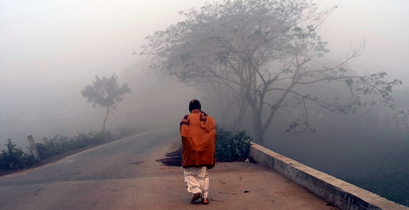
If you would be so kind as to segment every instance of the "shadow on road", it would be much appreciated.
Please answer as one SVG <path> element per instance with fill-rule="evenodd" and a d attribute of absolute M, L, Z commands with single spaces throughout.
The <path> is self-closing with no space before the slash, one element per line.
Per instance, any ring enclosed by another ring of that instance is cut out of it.
<path fill-rule="evenodd" d="M 183 147 L 181 146 L 176 150 L 172 152 L 165 154 L 166 158 L 162 159 L 161 159 L 155 160 L 159 162 L 167 166 L 173 166 L 182 167 L 182 159 Z"/>

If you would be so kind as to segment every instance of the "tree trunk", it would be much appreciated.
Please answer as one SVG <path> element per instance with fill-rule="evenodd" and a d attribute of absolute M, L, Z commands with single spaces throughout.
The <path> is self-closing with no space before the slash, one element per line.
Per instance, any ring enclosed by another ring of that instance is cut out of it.
<path fill-rule="evenodd" d="M 102 130 L 105 135 L 105 128 L 107 127 L 105 127 L 107 119 L 108 119 L 108 115 L 110 111 L 109 107 L 107 107 L 106 114 L 106 115 L 103 122 L 103 129 Z"/>
<path fill-rule="evenodd" d="M 253 111 L 253 120 L 254 124 L 253 124 L 255 136 L 255 142 L 261 145 L 263 145 L 264 141 L 263 140 L 264 133 L 262 121 L 261 117 L 261 113 L 256 107 L 252 107 Z"/>
<path fill-rule="evenodd" d="M 248 108 L 248 106 L 247 102 L 244 97 L 244 103 L 243 101 L 239 107 L 239 111 L 238 116 L 233 123 L 234 125 L 234 129 L 237 130 L 241 129 L 242 128 L 242 124 L 246 113 Z"/>

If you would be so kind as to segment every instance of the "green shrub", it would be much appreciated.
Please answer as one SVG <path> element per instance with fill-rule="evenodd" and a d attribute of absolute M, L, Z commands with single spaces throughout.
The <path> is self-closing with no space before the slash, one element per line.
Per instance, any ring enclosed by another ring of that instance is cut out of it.
<path fill-rule="evenodd" d="M 57 135 L 49 140 L 49 143 L 45 144 L 39 143 L 36 144 L 39 155 L 41 160 L 47 159 L 47 158 L 70 151 L 87 147 L 87 146 L 100 144 L 111 139 L 111 135 L 110 132 L 103 132 L 91 131 L 87 133 L 78 132 L 76 136 L 72 137 L 68 137 Z"/>
<path fill-rule="evenodd" d="M 216 160 L 222 162 L 231 162 L 240 160 L 244 160 L 248 157 L 250 146 L 251 140 L 250 136 L 246 132 L 246 131 L 242 129 L 233 133 L 229 131 L 225 131 L 217 127 L 216 130 L 218 136 L 216 142 Z"/>
<path fill-rule="evenodd" d="M 47 153 L 45 154 L 40 154 L 41 152 L 39 151 L 40 158 L 41 156 L 50 157 L 66 152 L 70 150 L 70 143 L 72 140 L 72 138 L 63 136 L 62 136 L 57 135 L 50 139 L 48 144 L 44 145 L 46 149 L 42 150 Z"/>
<path fill-rule="evenodd" d="M 23 152 L 21 148 L 16 147 L 16 143 L 15 145 L 11 140 L 13 139 L 8 139 L 8 141 L 6 145 L 7 146 L 7 150 L 1 150 L 0 157 L 0 170 L 4 171 L 16 169 L 23 169 L 28 168 L 35 164 L 37 162 L 33 154 L 27 154 Z"/>
<path fill-rule="evenodd" d="M 36 147 L 40 158 L 42 160 L 46 159 L 55 155 L 56 154 L 53 154 L 51 150 L 44 144 L 40 143 L 36 143 Z"/>
<path fill-rule="evenodd" d="M 36 143 L 37 149 L 40 159 L 43 160 L 63 153 L 74 150 L 90 146 L 91 145 L 97 145 L 105 142 L 111 140 L 111 132 L 103 132 L 91 131 L 87 133 L 79 133 L 74 137 L 68 137 L 56 135 L 56 136 L 49 140 L 48 144 Z M 27 154 L 23 152 L 21 148 L 17 147 L 10 139 L 8 139 L 7 150 L 1 150 L 0 157 L 0 170 L 4 171 L 8 170 L 17 169 L 22 169 L 29 168 L 38 162 L 35 158 L 33 154 Z"/>
<path fill-rule="evenodd" d="M 107 131 L 106 132 L 100 131 L 91 131 L 87 133 L 89 134 L 78 132 L 77 134 L 72 140 L 71 138 L 70 147 L 71 150 L 76 149 L 87 147 L 87 146 L 92 145 L 100 144 L 104 142 L 109 141 L 111 138 L 111 133 Z"/>

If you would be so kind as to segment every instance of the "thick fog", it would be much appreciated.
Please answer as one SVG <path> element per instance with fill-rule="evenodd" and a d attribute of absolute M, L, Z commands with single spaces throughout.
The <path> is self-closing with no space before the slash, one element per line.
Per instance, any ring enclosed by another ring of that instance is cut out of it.
<path fill-rule="evenodd" d="M 68 1 L 32 1 L 18 2 L 0 0 L 0 69 L 1 73 L 0 82 L 0 150 L 9 137 L 19 144 L 27 144 L 27 135 L 33 135 L 36 140 L 57 135 L 75 135 L 77 131 L 84 132 L 100 129 L 105 110 L 101 107 L 93 108 L 79 92 L 94 80 L 96 76 L 109 76 L 115 73 L 118 77 L 118 83 L 128 82 L 134 93 L 124 97 L 134 97 L 139 100 L 129 107 L 131 112 L 148 107 L 157 107 L 151 104 L 164 104 L 157 109 L 167 109 L 165 100 L 170 93 L 159 93 L 169 88 L 159 86 L 164 83 L 159 81 L 155 77 L 143 74 L 147 66 L 138 54 L 146 36 L 182 19 L 178 12 L 202 5 L 204 1 Z M 113 128 L 121 119 L 121 111 L 127 112 L 120 107 L 130 101 L 126 98 L 118 108 L 118 112 L 113 112 L 108 120 L 107 128 Z M 150 121 L 154 116 L 146 116 L 142 111 L 138 121 Z M 133 78 L 127 78 L 127 71 L 134 71 Z M 169 103 L 178 103 L 171 98 Z M 179 90 L 172 93 L 181 93 Z M 183 101 L 189 100 L 190 96 Z"/>
<path fill-rule="evenodd" d="M 108 118 L 107 129 L 117 133 L 124 132 L 132 133 L 148 129 L 155 129 L 170 126 L 178 129 L 179 120 L 188 112 L 187 102 L 194 97 L 202 101 L 204 110 L 215 117 L 216 121 L 221 121 L 215 100 L 205 89 L 188 87 L 171 78 L 150 72 L 146 58 L 140 55 L 142 45 L 146 43 L 144 38 L 158 30 L 164 30 L 170 25 L 184 19 L 178 12 L 201 7 L 207 0 L 96 1 L 98 0 L 80 1 L 12 1 L 0 0 L 0 149 L 4 149 L 7 139 L 11 138 L 20 146 L 27 146 L 27 135 L 33 135 L 35 140 L 39 141 L 44 137 L 51 138 L 56 135 L 72 136 L 79 132 L 101 129 L 105 110 L 101 107 L 93 107 L 80 93 L 85 86 L 91 84 L 96 75 L 103 76 L 117 75 L 119 84 L 128 83 L 132 91 Z M 366 48 L 361 56 L 349 62 L 349 66 L 359 74 L 369 74 L 386 70 L 389 79 L 401 79 L 404 85 L 398 89 L 407 91 L 409 76 L 407 69 L 409 65 L 409 2 L 405 0 L 317 0 L 316 3 L 322 8 L 338 5 L 337 9 L 333 12 L 318 31 L 319 35 L 327 42 L 330 52 L 326 57 L 333 60 L 343 60 L 348 52 L 365 40 Z M 320 161 L 318 156 L 309 158 L 304 155 L 320 152 L 324 155 L 334 155 L 335 151 L 346 152 L 340 148 L 349 147 L 363 149 L 352 142 L 368 142 L 380 133 L 368 132 L 364 134 L 363 130 L 378 129 L 371 126 L 371 119 L 388 124 L 390 116 L 382 115 L 373 116 L 361 113 L 351 117 L 327 114 L 317 111 L 313 118 L 317 125 L 317 134 L 291 137 L 284 132 L 285 128 L 278 123 L 272 123 L 272 129 L 267 134 L 266 145 L 301 160 L 320 169 L 326 167 L 330 173 L 338 173 L 342 176 L 347 177 L 354 174 L 342 173 L 340 166 L 354 162 L 347 157 L 336 167 L 331 168 L 331 162 Z M 399 106 L 403 109 L 409 109 L 407 95 L 403 92 L 396 95 Z M 393 141 L 384 136 L 381 146 Z M 384 112 L 381 107 L 377 107 L 372 113 Z M 251 121 L 244 127 L 252 132 Z M 393 139 L 399 138 L 395 132 Z M 314 148 L 307 148 L 312 144 Z"/>

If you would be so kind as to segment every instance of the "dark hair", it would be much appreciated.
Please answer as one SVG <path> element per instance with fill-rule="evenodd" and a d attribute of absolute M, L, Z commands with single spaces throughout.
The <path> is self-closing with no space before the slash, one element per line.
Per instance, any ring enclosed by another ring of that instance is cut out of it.
<path fill-rule="evenodd" d="M 201 110 L 201 104 L 199 100 L 195 99 L 194 99 L 190 101 L 189 104 L 189 112 L 191 112 L 195 109 L 197 109 Z"/>

